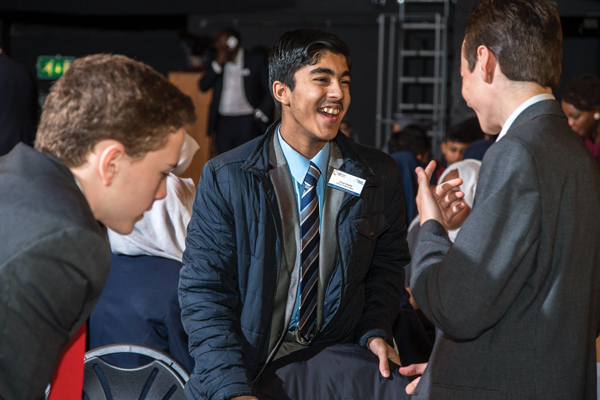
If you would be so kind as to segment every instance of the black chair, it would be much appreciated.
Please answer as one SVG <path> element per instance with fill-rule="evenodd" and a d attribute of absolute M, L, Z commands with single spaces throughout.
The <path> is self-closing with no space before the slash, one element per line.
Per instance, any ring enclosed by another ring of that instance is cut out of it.
<path fill-rule="evenodd" d="M 105 346 L 86 352 L 84 366 L 83 400 L 88 400 L 185 400 L 183 389 L 189 377 L 189 373 L 184 366 L 168 354 L 145 345 L 125 343 Z M 100 358 L 103 356 L 120 353 L 140 354 L 154 359 L 148 364 L 135 368 L 122 368 L 111 364 Z"/>

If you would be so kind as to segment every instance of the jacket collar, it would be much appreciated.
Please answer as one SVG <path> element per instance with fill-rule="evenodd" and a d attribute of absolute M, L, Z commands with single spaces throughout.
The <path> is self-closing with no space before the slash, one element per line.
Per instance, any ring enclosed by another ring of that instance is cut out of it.
<path fill-rule="evenodd" d="M 355 144 L 342 133 L 338 133 L 337 137 L 332 140 L 339 148 L 342 154 L 342 161 L 340 169 L 347 173 L 361 178 L 366 180 L 366 186 L 377 186 L 381 183 L 376 177 L 372 170 L 364 160 Z M 277 120 L 272 124 L 268 128 L 265 135 L 260 139 L 254 150 L 240 168 L 242 171 L 254 173 L 267 178 L 269 169 L 276 167 L 276 160 L 274 156 L 274 151 L 271 149 L 273 140 L 272 139 L 276 132 L 281 120 Z"/>
<path fill-rule="evenodd" d="M 507 132 L 507 133 L 522 125 L 531 120 L 542 115 L 552 115 L 556 116 L 567 119 L 566 118 L 559 103 L 555 100 L 551 99 L 552 100 L 543 100 L 533 104 L 527 108 L 516 118 Z"/>

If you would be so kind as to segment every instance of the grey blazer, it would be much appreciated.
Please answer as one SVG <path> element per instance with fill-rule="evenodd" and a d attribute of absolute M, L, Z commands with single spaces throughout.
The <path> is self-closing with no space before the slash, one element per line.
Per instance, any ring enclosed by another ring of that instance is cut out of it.
<path fill-rule="evenodd" d="M 96 302 L 107 278 L 110 266 L 109 248 L 83 194 L 78 188 L 71 172 L 54 158 L 42 154 L 20 143 L 7 155 L 0 158 L 0 398 L 7 400 L 44 399 L 44 391 L 52 376 L 61 349 L 87 318 Z"/>
<path fill-rule="evenodd" d="M 545 399 L 596 399 L 595 339 L 599 334 L 600 314 L 600 173 L 584 143 L 569 127 L 558 103 L 552 99 L 532 105 L 519 115 L 504 138 L 490 148 L 483 160 L 474 206 L 453 245 L 448 239 L 442 226 L 434 220 L 422 224 L 413 261 L 412 294 L 425 314 L 443 333 L 438 336 L 429 364 L 416 390 L 414 399 Z"/>

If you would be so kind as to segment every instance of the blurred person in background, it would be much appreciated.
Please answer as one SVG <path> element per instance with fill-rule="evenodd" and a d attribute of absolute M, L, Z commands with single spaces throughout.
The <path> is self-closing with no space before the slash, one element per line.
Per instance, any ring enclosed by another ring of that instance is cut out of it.
<path fill-rule="evenodd" d="M 415 171 L 416 167 L 420 166 L 424 167 L 429 160 L 429 156 L 431 149 L 430 140 L 424 128 L 416 124 L 407 125 L 404 129 L 393 134 L 388 144 L 388 150 L 390 155 L 396 162 L 401 172 L 405 203 L 406 207 L 406 221 L 407 227 L 418 213 L 415 200 L 417 189 L 417 181 Z"/>
<path fill-rule="evenodd" d="M 484 138 L 484 134 L 479 124 L 478 120 L 475 118 L 469 118 L 457 124 L 450 127 L 446 132 L 444 140 L 441 144 L 441 149 L 442 157 L 436 160 L 436 168 L 431 178 L 430 184 L 434 186 L 438 183 L 441 175 L 448 166 L 463 159 L 466 149 L 474 142 Z"/>
<path fill-rule="evenodd" d="M 600 79 L 594 75 L 590 74 L 585 74 L 575 78 L 568 84 L 561 103 L 563 111 L 567 115 L 569 123 L 573 131 L 577 133 L 585 142 L 595 159 L 600 168 Z"/>
<path fill-rule="evenodd" d="M 0 156 L 5 155 L 20 142 L 33 146 L 40 110 L 37 95 L 37 89 L 33 80 L 22 66 L 13 60 L 0 48 Z"/>
<path fill-rule="evenodd" d="M 216 134 L 215 141 L 216 150 L 221 154 L 263 134 L 266 128 L 273 118 L 274 106 L 270 93 L 268 79 L 268 66 L 263 54 L 244 49 L 241 45 L 241 38 L 239 32 L 229 28 L 222 30 L 217 34 L 214 45 L 216 50 L 216 56 L 199 82 L 200 89 L 204 92 L 213 89 L 213 96 L 209 112 L 208 135 Z"/>

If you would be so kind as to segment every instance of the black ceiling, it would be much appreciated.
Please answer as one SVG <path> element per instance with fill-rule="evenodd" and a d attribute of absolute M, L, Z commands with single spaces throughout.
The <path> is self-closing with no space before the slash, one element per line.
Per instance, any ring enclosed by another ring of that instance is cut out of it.
<path fill-rule="evenodd" d="M 167 0 L 41 0 L 1 0 L 0 5 L 0 12 L 14 12 L 83 15 L 180 15 L 199 13 L 236 12 L 262 10 L 291 7 L 295 4 L 297 0 Z"/>

